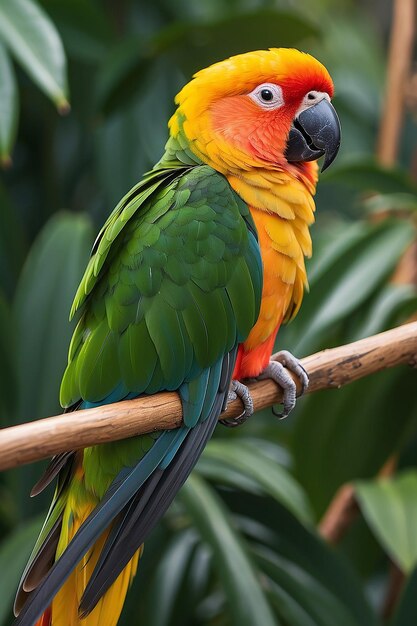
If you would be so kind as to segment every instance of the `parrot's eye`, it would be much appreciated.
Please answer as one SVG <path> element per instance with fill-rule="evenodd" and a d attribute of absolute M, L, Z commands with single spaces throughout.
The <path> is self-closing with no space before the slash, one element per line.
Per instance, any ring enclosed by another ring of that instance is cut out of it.
<path fill-rule="evenodd" d="M 273 92 L 269 89 L 262 89 L 261 93 L 260 91 L 260 96 L 264 101 L 268 102 L 272 100 L 274 96 Z"/>
<path fill-rule="evenodd" d="M 283 105 L 284 101 L 281 87 L 274 84 L 265 83 L 256 87 L 249 95 L 249 97 L 264 108 L 269 109 L 274 109 L 279 107 Z"/>

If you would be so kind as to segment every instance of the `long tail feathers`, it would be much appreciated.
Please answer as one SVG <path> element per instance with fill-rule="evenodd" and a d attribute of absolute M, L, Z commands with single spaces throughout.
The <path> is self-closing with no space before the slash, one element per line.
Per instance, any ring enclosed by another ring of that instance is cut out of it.
<path fill-rule="evenodd" d="M 88 614 L 99 598 L 109 587 L 115 574 L 120 571 L 132 557 L 137 545 L 141 544 L 152 529 L 168 508 L 179 489 L 185 481 L 211 435 L 217 422 L 217 417 L 214 413 L 212 418 L 192 429 L 169 467 L 161 473 L 160 480 L 156 480 L 155 474 L 149 481 L 152 499 L 143 511 L 140 497 L 137 503 L 139 511 L 129 510 L 121 520 L 117 539 L 113 539 L 105 558 L 100 560 L 83 595 L 80 606 L 83 615 Z M 140 496 L 149 500 L 146 483 Z M 223 397 L 218 402 L 216 409 L 220 413 Z M 154 477 L 156 485 L 152 484 Z"/>
<path fill-rule="evenodd" d="M 62 544 L 58 549 L 60 558 L 55 562 L 41 583 L 29 596 L 22 610 L 16 620 L 14 626 L 32 626 L 34 618 L 38 618 L 52 602 L 57 590 L 61 588 L 79 562 L 102 534 L 107 530 L 112 521 L 126 505 L 153 471 L 155 471 L 164 455 L 176 442 L 178 431 L 164 431 L 145 457 L 136 466 L 122 470 L 112 484 L 104 497 L 94 510 L 81 518 L 76 533 L 64 551 L 61 553 Z M 62 526 L 65 527 L 65 519 Z"/>
<path fill-rule="evenodd" d="M 82 559 L 53 599 L 51 606 L 46 609 L 41 618 L 37 621 L 35 626 L 116 626 L 122 610 L 126 594 L 136 572 L 138 561 L 142 552 L 142 545 L 106 593 L 99 601 L 90 614 L 82 620 L 79 615 L 79 605 L 84 591 L 98 560 L 109 533 L 106 531 Z M 68 539 L 72 538 L 91 511 L 90 507 L 86 507 L 81 517 L 73 522 Z"/>
<path fill-rule="evenodd" d="M 164 513 L 192 469 L 214 429 L 226 398 L 236 356 L 236 347 L 213 368 L 204 382 L 204 391 L 198 388 L 192 390 L 188 401 L 184 401 L 184 415 L 192 414 L 196 404 L 194 396 L 205 398 L 199 406 L 200 422 L 191 428 L 186 426 L 162 433 L 144 457 L 133 467 L 125 467 L 114 480 L 98 505 L 78 501 L 76 508 L 68 508 L 63 512 L 61 531 L 56 553 L 56 560 L 47 573 L 41 569 L 41 580 L 36 578 L 37 586 L 29 584 L 37 573 L 27 569 L 27 590 L 22 586 L 22 601 L 16 609 L 22 608 L 13 626 L 116 626 L 128 588 L 135 574 L 145 538 Z M 60 470 L 60 459 L 55 459 L 47 475 L 53 475 L 57 466 Z M 39 483 L 37 490 L 45 485 Z"/>

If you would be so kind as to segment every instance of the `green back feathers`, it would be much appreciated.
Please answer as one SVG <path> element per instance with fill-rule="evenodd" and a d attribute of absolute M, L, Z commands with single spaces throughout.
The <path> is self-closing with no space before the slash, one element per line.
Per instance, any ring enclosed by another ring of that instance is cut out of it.
<path fill-rule="evenodd" d="M 90 260 L 75 296 L 70 315 L 70 320 L 84 302 L 86 298 L 96 284 L 98 276 L 110 250 L 112 244 L 130 219 L 143 205 L 147 199 L 154 193 L 157 188 L 168 181 L 173 175 L 173 170 L 162 169 L 149 172 L 122 198 L 101 229 L 94 244 Z"/>
<path fill-rule="evenodd" d="M 178 390 L 183 404 L 183 427 L 170 431 L 159 432 L 88 448 L 80 455 L 53 461 L 44 485 L 60 470 L 59 482 L 49 514 L 24 574 L 17 602 L 24 624 L 45 609 L 79 556 L 91 547 L 104 528 L 115 520 L 100 566 L 96 566 L 82 599 L 82 609 L 91 610 L 100 595 L 109 587 L 144 539 L 147 532 L 158 520 L 191 470 L 214 428 L 226 396 L 235 361 L 237 344 L 245 339 L 256 321 L 260 304 L 262 281 L 261 258 L 254 227 L 247 207 L 231 189 L 226 179 L 207 166 L 194 164 L 183 146 L 170 139 L 164 159 L 130 191 L 115 209 L 100 232 L 73 304 L 72 314 L 79 310 L 80 317 L 70 345 L 68 363 L 61 385 L 61 403 L 65 407 L 110 403 L 126 397 L 166 390 Z M 85 503 L 96 505 L 100 500 L 102 505 L 95 509 L 63 553 L 74 511 Z M 141 502 L 132 507 L 138 489 L 154 513 L 142 515 Z M 62 557 L 50 569 L 50 556 L 53 552 Z M 37 588 L 29 598 L 23 589 L 26 584 Z M 75 471 L 74 464 L 82 463 L 82 472 Z"/>
<path fill-rule="evenodd" d="M 87 269 L 75 298 L 72 313 L 81 307 L 81 317 L 71 342 L 68 365 L 61 385 L 61 404 L 67 408 L 81 399 L 91 402 L 105 402 L 116 391 L 119 398 L 129 394 L 153 393 L 164 389 L 173 390 L 194 379 L 247 337 L 257 318 L 261 293 L 261 260 L 248 208 L 231 189 L 226 179 L 207 166 L 176 165 L 176 167 L 155 170 L 129 192 L 111 215 L 100 233 Z"/>

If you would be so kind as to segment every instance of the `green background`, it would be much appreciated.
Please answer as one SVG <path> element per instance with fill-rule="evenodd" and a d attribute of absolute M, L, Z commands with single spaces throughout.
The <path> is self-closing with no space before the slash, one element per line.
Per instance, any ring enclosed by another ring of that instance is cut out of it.
<path fill-rule="evenodd" d="M 407 247 L 416 239 L 417 189 L 415 174 L 417 131 L 412 99 L 406 114 L 397 166 L 385 170 L 376 163 L 375 150 L 383 103 L 391 13 L 391 2 L 315 0 L 175 0 L 133 1 L 53 0 L 0 0 L 0 156 L 3 166 L 0 185 L 0 427 L 59 413 L 58 390 L 72 327 L 67 321 L 70 305 L 97 230 L 118 200 L 161 155 L 176 93 L 194 71 L 228 55 L 271 46 L 294 46 L 316 55 L 329 69 L 337 87 L 334 103 L 342 121 L 343 143 L 337 162 L 321 178 L 317 195 L 317 222 L 312 230 L 315 252 L 309 264 L 310 288 L 297 319 L 280 333 L 278 344 L 301 356 L 385 330 L 409 319 L 417 311 L 417 293 L 411 277 L 393 281 L 393 274 Z M 233 433 L 219 426 L 193 474 L 146 545 L 139 571 L 128 597 L 120 624 L 156 626 L 339 626 L 410 625 L 416 622 L 417 562 L 416 373 L 404 367 L 371 376 L 344 389 L 320 392 L 302 399 L 289 419 L 281 423 L 267 410 Z M 30 501 L 28 493 L 42 470 L 41 462 L 0 475 L 0 625 L 9 625 L 14 591 L 51 497 L 51 491 Z M 340 486 L 353 480 L 361 511 L 337 546 L 331 548 L 319 535 L 316 527 Z M 374 479 L 380 468 L 395 454 L 398 472 L 386 481 Z M 387 609 L 394 574 L 401 583 Z"/>

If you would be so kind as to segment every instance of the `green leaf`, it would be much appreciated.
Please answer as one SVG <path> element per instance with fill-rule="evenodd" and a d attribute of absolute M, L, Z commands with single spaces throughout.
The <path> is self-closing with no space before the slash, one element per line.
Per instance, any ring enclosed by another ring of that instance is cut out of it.
<path fill-rule="evenodd" d="M 399 193 L 383 194 L 376 194 L 364 200 L 363 204 L 366 210 L 370 213 L 401 212 L 399 213 L 413 213 L 417 211 L 417 196 L 414 194 L 397 192 Z"/>
<path fill-rule="evenodd" d="M 407 580 L 401 596 L 394 616 L 390 626 L 409 626 L 417 623 L 417 605 L 416 601 L 417 591 L 417 568 L 415 568 Z"/>
<path fill-rule="evenodd" d="M 390 556 L 404 572 L 409 573 L 417 565 L 417 471 L 411 469 L 392 479 L 382 479 L 375 481 L 359 481 L 355 483 L 356 494 L 363 514 L 373 532 Z"/>
<path fill-rule="evenodd" d="M 318 36 L 319 30 L 312 22 L 292 13 L 275 9 L 258 9 L 257 11 L 241 13 L 234 12 L 209 22 L 199 22 L 193 21 L 172 23 L 168 26 L 159 30 L 156 35 L 147 40 L 136 36 L 126 39 L 111 50 L 107 60 L 104 64 L 98 82 L 98 105 L 101 111 L 107 114 L 113 113 L 117 107 L 124 106 L 129 99 L 142 89 L 144 78 L 153 72 L 153 61 L 165 55 L 171 62 L 171 74 L 176 64 L 188 78 L 197 70 L 235 54 L 276 46 L 278 40 L 280 46 L 294 46 L 304 39 Z"/>
<path fill-rule="evenodd" d="M 18 112 L 18 94 L 14 71 L 13 67 L 8 54 L 3 44 L 0 41 L 0 161 L 3 166 L 9 165 L 11 161 L 10 154 L 16 135 Z"/>
<path fill-rule="evenodd" d="M 263 548 L 255 550 L 258 564 L 264 573 L 270 577 L 271 590 L 276 599 L 276 603 L 280 616 L 291 626 L 348 626 L 357 626 L 357 622 L 349 607 L 327 589 L 326 585 L 321 584 L 316 578 L 294 563 L 275 554 L 270 550 Z"/>
<path fill-rule="evenodd" d="M 5 537 L 0 546 L 0 585 L 1 591 L 0 614 L 0 625 L 5 626 L 8 622 L 6 621 L 11 613 L 14 598 L 20 578 L 40 529 L 43 520 L 37 518 L 30 520 Z"/>
<path fill-rule="evenodd" d="M 228 486 L 236 489 L 240 489 L 246 492 L 257 494 L 265 493 L 258 482 L 239 471 L 226 464 L 221 461 L 214 461 L 203 454 L 200 458 L 196 467 L 196 471 L 208 481 L 217 485 Z"/>
<path fill-rule="evenodd" d="M 370 244 L 366 245 L 355 261 L 348 268 L 335 287 L 321 304 L 316 316 L 310 320 L 310 330 L 311 334 L 317 333 L 349 314 L 357 307 L 394 268 L 399 258 L 414 235 L 413 228 L 407 223 L 397 222 L 380 232 L 380 236 Z"/>
<path fill-rule="evenodd" d="M 146 54 L 141 53 L 141 42 L 137 36 L 125 37 L 122 42 L 114 46 L 107 55 L 98 76 L 96 101 L 98 109 L 105 114 L 115 113 L 118 107 L 124 108 L 138 92 L 144 90 L 148 74 L 153 72 L 153 59 L 147 58 Z"/>
<path fill-rule="evenodd" d="M 185 580 L 196 545 L 197 535 L 192 528 L 183 532 L 175 534 L 172 540 L 165 548 L 162 556 L 158 563 L 148 594 L 147 603 L 148 613 L 144 622 L 149 626 L 170 626 L 174 620 L 174 611 L 179 612 L 179 616 L 185 621 L 185 612 L 189 613 L 195 600 L 195 596 L 189 597 L 185 605 L 182 593 L 187 592 L 184 588 Z M 171 576 L 174 571 L 176 576 Z"/>
<path fill-rule="evenodd" d="M 277 46 L 277 40 L 280 46 L 287 47 L 295 46 L 305 39 L 318 37 L 320 33 L 319 27 L 301 15 L 272 8 L 265 8 L 243 13 L 234 12 L 210 23 L 190 23 L 184 36 L 180 41 L 181 45 L 178 50 L 178 58 L 184 72 L 189 75 L 202 68 L 233 55 L 253 50 L 262 49 Z"/>
<path fill-rule="evenodd" d="M 0 0 L 0 37 L 18 61 L 42 91 L 49 96 L 60 110 L 64 111 L 68 110 L 67 92 L 66 59 L 60 37 L 54 25 L 46 14 L 34 0 Z"/>
<path fill-rule="evenodd" d="M 309 280 L 310 289 L 314 288 L 315 284 L 322 278 L 328 280 L 328 274 L 331 270 L 336 262 L 340 261 L 345 255 L 353 252 L 353 256 L 357 256 L 357 251 L 361 249 L 366 244 L 366 240 L 372 236 L 375 230 L 372 226 L 362 221 L 351 223 L 343 223 L 343 229 L 334 237 L 330 238 L 317 255 L 314 255 L 313 261 L 310 261 Z"/>
<path fill-rule="evenodd" d="M 101 64 L 103 59 L 114 39 L 115 24 L 114 15 L 105 11 L 99 3 L 82 0 L 59 0 L 54 2 L 44 2 L 49 14 L 57 28 L 63 41 L 68 58 L 90 64 Z"/>
<path fill-rule="evenodd" d="M 203 454 L 205 459 L 209 459 L 216 463 L 221 463 L 225 468 L 225 472 L 229 471 L 228 466 L 240 473 L 253 479 L 263 491 L 280 502 L 293 513 L 295 517 L 304 523 L 311 523 L 312 515 L 305 492 L 286 469 L 268 456 L 265 455 L 260 448 L 243 439 L 235 440 L 223 440 L 217 439 L 209 442 Z"/>
<path fill-rule="evenodd" d="M 417 309 L 417 294 L 414 286 L 407 284 L 388 284 L 378 293 L 376 297 L 367 309 L 365 316 L 362 312 L 353 331 L 349 337 L 350 341 L 354 341 L 381 332 L 405 322 Z"/>
<path fill-rule="evenodd" d="M 286 625 L 297 626 L 308 622 L 309 617 L 317 614 L 321 607 L 306 609 L 310 603 L 314 604 L 314 596 L 323 594 L 324 603 L 331 602 L 340 611 L 344 618 L 356 626 L 374 626 L 376 620 L 363 594 L 359 579 L 344 559 L 324 542 L 315 530 L 306 528 L 286 509 L 276 501 L 265 496 L 261 497 L 246 493 L 225 491 L 222 495 L 230 509 L 235 513 L 235 518 L 253 552 L 257 556 L 261 555 L 280 569 L 273 572 L 265 562 L 258 564 L 264 575 L 269 575 L 276 585 L 272 592 L 276 599 L 274 606 Z M 335 617 L 332 624 L 340 624 Z M 307 593 L 302 593 L 305 584 Z M 328 618 L 334 617 L 330 611 Z M 321 619 L 327 619 L 322 614 Z M 307 622 L 297 621 L 303 619 Z"/>
<path fill-rule="evenodd" d="M 341 279 L 358 260 L 368 247 L 378 240 L 382 233 L 390 229 L 390 225 L 385 222 L 376 225 L 363 221 L 352 223 L 342 221 L 342 231 L 339 224 L 334 234 L 332 228 L 326 228 L 333 235 L 323 242 L 323 234 L 319 249 L 315 251 L 312 259 L 308 264 L 308 273 L 310 289 L 304 297 L 301 309 L 294 321 L 280 330 L 280 345 L 284 345 L 296 353 L 306 354 L 320 348 L 323 344 L 323 336 L 317 332 L 311 333 L 311 322 L 318 314 L 323 304 L 339 286 Z M 324 329 L 324 340 L 328 346 L 328 329 Z"/>
<path fill-rule="evenodd" d="M 0 426 L 5 426 L 9 422 L 15 408 L 16 392 L 16 365 L 14 355 L 15 350 L 13 326 L 9 306 L 0 292 L 0 342 L 1 368 L 2 374 L 0 377 Z"/>
<path fill-rule="evenodd" d="M 415 417 L 417 402 L 409 390 L 415 387 L 415 372 L 409 368 L 402 367 L 377 373 L 356 382 L 343 389 L 326 390 L 309 395 L 300 406 L 293 433 L 293 450 L 295 461 L 295 475 L 305 489 L 318 516 L 322 515 L 338 487 L 345 482 L 375 476 L 388 457 L 401 446 Z"/>
<path fill-rule="evenodd" d="M 252 626 L 257 623 L 266 626 L 277 626 L 277 622 L 260 583 L 259 573 L 249 557 L 247 549 L 232 523 L 222 502 L 212 489 L 200 478 L 194 474 L 190 477 L 180 493 L 180 497 L 189 515 L 202 538 L 210 547 L 213 552 L 214 564 L 226 594 L 233 623 L 240 626 Z"/>
<path fill-rule="evenodd" d="M 417 194 L 417 187 L 414 181 L 404 171 L 399 168 L 387 168 L 378 164 L 373 160 L 368 159 L 366 160 L 360 160 L 344 165 L 330 169 L 326 175 L 326 183 L 338 183 L 349 186 L 361 192 L 369 192 L 392 193 L 405 192 Z"/>
<path fill-rule="evenodd" d="M 151 75 L 152 79 L 141 84 L 142 92 L 136 93 L 136 97 L 128 103 L 124 102 L 123 109 L 117 112 L 106 120 L 97 133 L 96 154 L 100 184 L 106 195 L 108 206 L 116 204 L 129 188 L 137 182 L 139 173 L 148 170 L 160 157 L 167 138 L 167 121 L 172 113 L 172 99 L 178 87 L 176 72 L 172 72 L 168 62 L 159 61 L 152 64 Z M 108 216 L 103 214 L 103 220 Z M 152 118 L 152 125 L 148 122 Z"/>
<path fill-rule="evenodd" d="M 319 181 L 317 197 L 317 206 L 321 211 L 325 209 L 332 212 L 337 208 L 337 212 L 357 219 L 362 218 L 364 211 L 363 200 L 376 193 L 383 194 L 417 194 L 417 185 L 403 168 L 385 168 L 377 164 L 374 159 L 364 158 L 357 158 L 353 160 L 351 155 L 355 152 L 357 144 L 364 141 L 373 146 L 375 142 L 375 133 L 366 120 L 360 127 L 356 119 L 348 124 L 346 129 L 343 125 L 347 123 L 343 115 L 343 108 L 346 103 L 346 99 L 340 105 L 336 103 L 336 110 L 340 109 L 344 137 L 349 134 L 348 144 L 353 143 L 349 149 L 346 143 L 342 141 L 342 152 L 347 152 L 347 162 L 343 165 L 343 160 L 328 170 Z"/>
<path fill-rule="evenodd" d="M 17 342 L 17 357 L 19 376 L 19 421 L 25 421 L 49 415 L 59 410 L 58 395 L 60 380 L 66 364 L 67 350 L 73 327 L 68 323 L 68 315 L 73 296 L 87 261 L 92 239 L 92 228 L 89 219 L 84 216 L 61 213 L 53 217 L 46 225 L 35 242 L 28 256 L 19 281 L 14 306 Z"/>
<path fill-rule="evenodd" d="M 351 237 L 352 243 L 348 250 L 342 248 L 339 258 L 333 253 L 327 255 L 327 260 L 316 277 L 310 294 L 306 295 L 302 309 L 290 332 L 294 336 L 298 335 L 299 339 L 292 347 L 297 354 L 304 354 L 319 347 L 322 336 L 338 322 L 347 318 L 376 291 L 378 287 L 394 269 L 402 254 L 415 235 L 414 229 L 411 223 L 397 220 L 386 220 L 380 224 L 367 228 L 364 235 L 358 233 L 358 237 Z"/>
<path fill-rule="evenodd" d="M 16 206 L 12 201 L 4 185 L 0 184 L 0 287 L 8 297 L 12 296 L 15 290 L 18 277 L 22 267 L 27 249 L 26 239 L 21 220 Z"/>

